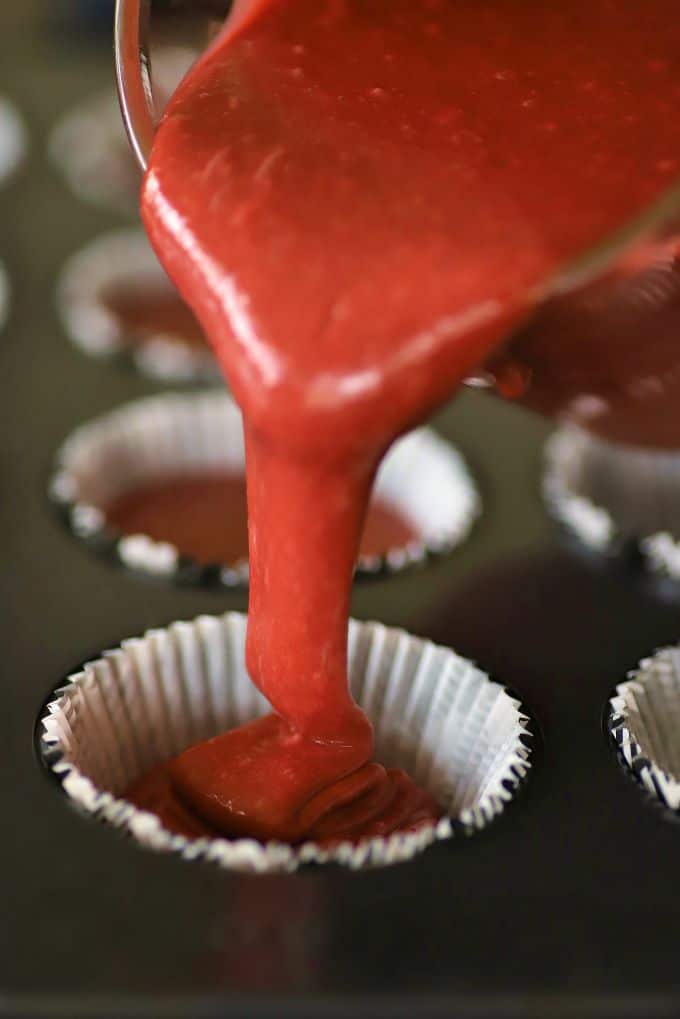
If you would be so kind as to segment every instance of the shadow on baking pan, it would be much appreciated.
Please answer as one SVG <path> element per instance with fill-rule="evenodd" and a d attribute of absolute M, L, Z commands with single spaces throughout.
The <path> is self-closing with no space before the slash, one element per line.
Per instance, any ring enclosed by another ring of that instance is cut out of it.
<path fill-rule="evenodd" d="M 490 565 L 459 585 L 448 597 L 414 625 L 418 633 L 448 646 L 453 646 L 516 689 L 540 712 L 536 696 L 548 684 L 551 688 L 560 682 L 583 688 L 596 687 L 604 697 L 618 679 L 642 657 L 661 644 L 676 643 L 680 635 L 680 588 L 645 575 L 632 558 L 600 558 L 566 543 L 555 548 L 510 556 Z M 554 663 L 559 662 L 559 680 Z"/>

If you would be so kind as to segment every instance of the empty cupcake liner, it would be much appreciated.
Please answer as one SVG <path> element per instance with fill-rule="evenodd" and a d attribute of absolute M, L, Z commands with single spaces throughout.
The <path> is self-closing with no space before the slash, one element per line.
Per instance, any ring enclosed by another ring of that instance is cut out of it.
<path fill-rule="evenodd" d="M 23 159 L 27 146 L 26 133 L 22 120 L 12 104 L 6 99 L 0 96 L 0 183 L 14 172 Z"/>
<path fill-rule="evenodd" d="M 121 212 L 136 216 L 141 176 L 126 135 L 115 90 L 108 89 L 88 98 L 69 111 L 58 121 L 51 134 L 48 144 L 48 152 L 51 160 L 64 177 L 73 193 L 83 200 Z M 195 58 L 195 53 L 187 47 L 166 47 L 155 51 L 153 60 L 154 96 L 171 95 Z"/>
<path fill-rule="evenodd" d="M 230 588 L 248 585 L 247 561 L 204 566 L 182 556 L 173 545 L 152 540 L 148 535 L 119 535 L 108 528 L 105 509 L 114 499 L 142 483 L 177 475 L 215 471 L 243 475 L 245 471 L 242 419 L 236 404 L 222 390 L 190 394 L 167 394 L 136 401 L 77 429 L 59 450 L 49 492 L 73 533 L 133 570 L 182 583 L 214 585 Z M 451 445 L 427 428 L 420 428 L 398 441 L 384 460 L 376 480 L 375 496 L 405 517 L 421 537 L 405 546 L 392 548 L 382 556 L 360 556 L 356 574 L 365 577 L 395 573 L 453 549 L 466 538 L 480 510 L 480 499 L 463 459 Z"/>
<path fill-rule="evenodd" d="M 85 812 L 124 830 L 148 849 L 177 852 L 188 860 L 208 860 L 230 869 L 260 872 L 291 871 L 303 864 L 335 862 L 357 869 L 406 861 L 436 841 L 481 830 L 503 811 L 530 770 L 531 732 L 521 704 L 475 666 L 452 651 L 380 624 L 349 622 L 349 671 L 352 693 L 375 725 L 376 758 L 388 766 L 402 767 L 438 801 L 448 816 L 414 834 L 400 834 L 324 848 L 312 841 L 298 846 L 245 839 L 203 838 L 192 840 L 165 830 L 157 817 L 121 799 L 121 792 L 149 768 L 196 743 L 266 713 L 269 706 L 250 681 L 244 665 L 246 617 L 236 612 L 219 617 L 205 616 L 128 640 L 70 677 L 47 703 L 39 720 L 40 750 L 47 768 L 58 777 L 68 798 Z"/>
<path fill-rule="evenodd" d="M 674 816 L 680 815 L 680 646 L 662 648 L 640 663 L 637 669 L 630 673 L 627 681 L 619 685 L 609 703 L 608 727 L 620 761 L 627 772 L 653 801 L 672 812 Z"/>
<path fill-rule="evenodd" d="M 545 500 L 550 513 L 587 545 L 600 551 L 613 550 L 632 544 L 638 548 L 646 565 L 652 570 L 680 580 L 680 452 L 655 451 L 608 442 L 571 425 L 560 428 L 546 443 L 543 489 Z"/>
<path fill-rule="evenodd" d="M 142 374 L 157 381 L 174 383 L 217 381 L 221 376 L 215 359 L 208 347 L 203 351 L 189 345 L 178 336 L 159 333 L 138 344 L 106 301 L 106 295 L 114 288 L 137 294 L 153 293 L 172 285 L 154 254 L 142 230 L 128 229 L 105 234 L 72 256 L 62 270 L 57 289 L 57 309 L 65 331 L 74 344 L 88 355 L 101 358 L 115 358 L 128 361 Z"/>

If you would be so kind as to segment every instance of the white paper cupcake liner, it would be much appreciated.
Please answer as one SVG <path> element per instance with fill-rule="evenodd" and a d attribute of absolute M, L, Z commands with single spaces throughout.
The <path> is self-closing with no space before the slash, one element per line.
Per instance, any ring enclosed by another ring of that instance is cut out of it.
<path fill-rule="evenodd" d="M 628 773 L 651 799 L 676 816 L 680 815 L 680 646 L 662 648 L 643 661 L 616 690 L 616 694 L 610 699 L 608 726 L 621 763 Z"/>
<path fill-rule="evenodd" d="M 203 351 L 183 342 L 181 337 L 160 332 L 138 344 L 106 302 L 106 295 L 115 289 L 137 294 L 154 293 L 172 286 L 141 229 L 126 229 L 105 234 L 72 256 L 63 268 L 57 287 L 57 309 L 66 334 L 78 348 L 90 356 L 128 361 L 143 375 L 164 383 L 215 382 L 221 378 L 216 361 L 208 347 Z"/>
<path fill-rule="evenodd" d="M 23 160 L 27 146 L 26 132 L 20 116 L 11 103 L 0 95 L 0 183 L 10 176 L 17 168 Z"/>
<path fill-rule="evenodd" d="M 115 90 L 108 89 L 84 100 L 60 119 L 53 130 L 48 143 L 48 153 L 54 165 L 63 175 L 73 193 L 83 200 L 121 212 L 136 216 L 141 176 L 126 135 Z M 191 49 L 180 47 L 166 47 L 155 52 L 153 62 L 154 96 L 171 95 L 196 57 Z"/>
<path fill-rule="evenodd" d="M 546 443 L 543 488 L 545 500 L 550 513 L 587 545 L 599 551 L 617 550 L 625 546 L 636 546 L 648 568 L 680 580 L 680 452 L 655 451 L 613 443 L 592 436 L 576 426 L 563 426 Z"/>
<path fill-rule="evenodd" d="M 172 476 L 216 472 L 245 475 L 245 459 L 241 412 L 230 397 L 221 390 L 189 394 L 167 394 L 136 401 L 78 428 L 59 450 L 49 488 L 50 496 L 73 533 L 130 569 L 176 582 L 231 588 L 248 585 L 248 561 L 204 565 L 182 556 L 174 545 L 157 541 L 144 534 L 119 534 L 109 527 L 105 510 L 115 499 L 143 484 Z M 375 483 L 375 496 L 411 523 L 419 538 L 405 545 L 389 548 L 382 556 L 359 556 L 356 575 L 365 578 L 395 573 L 452 550 L 466 538 L 480 510 L 480 498 L 462 457 L 450 444 L 428 428 L 420 428 L 398 441 L 384 460 Z"/>
<path fill-rule="evenodd" d="M 246 616 L 234 612 L 219 617 L 205 616 L 129 640 L 68 679 L 47 704 L 40 720 L 40 750 L 47 766 L 60 780 L 65 794 L 84 811 L 129 832 L 139 843 L 154 850 L 178 852 L 188 860 L 205 859 L 224 867 L 257 872 L 292 871 L 302 864 L 334 862 L 356 869 L 397 863 L 458 832 L 470 834 L 483 828 L 503 811 L 530 769 L 531 736 L 528 719 L 519 702 L 475 666 L 452 651 L 376 623 L 349 622 L 350 685 L 355 698 L 374 723 L 377 759 L 388 766 L 404 768 L 440 805 L 448 816 L 414 834 L 399 834 L 326 848 L 311 842 L 296 847 L 247 839 L 203 838 L 192 840 L 165 830 L 157 817 L 121 799 L 121 793 L 145 771 L 194 744 L 266 713 L 269 706 L 250 681 L 244 663 Z"/>

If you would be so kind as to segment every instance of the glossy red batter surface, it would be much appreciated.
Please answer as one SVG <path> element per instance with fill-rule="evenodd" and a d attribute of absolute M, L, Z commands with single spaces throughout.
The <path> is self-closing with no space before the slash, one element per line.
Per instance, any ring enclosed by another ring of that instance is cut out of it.
<path fill-rule="evenodd" d="M 141 485 L 125 493 L 105 508 L 107 522 L 121 534 L 144 534 L 158 541 L 171 543 L 183 554 L 203 564 L 219 563 L 232 564 L 248 558 L 248 521 L 245 477 L 233 474 L 197 474 L 164 478 Z M 402 548 L 419 537 L 417 530 L 406 518 L 386 504 L 373 499 L 369 507 L 361 540 L 360 553 L 369 556 L 382 556 L 393 548 Z"/>
<path fill-rule="evenodd" d="M 248 464 L 251 587 L 247 658 L 251 676 L 273 705 L 275 715 L 188 751 L 170 765 L 173 788 L 187 806 L 224 832 L 294 840 L 320 832 L 359 838 L 387 819 L 385 831 L 423 821 L 417 790 L 407 783 L 414 807 L 400 811 L 401 783 L 372 764 L 372 729 L 348 693 L 346 639 L 352 573 L 377 462 L 395 436 L 428 415 L 530 312 L 536 289 L 559 267 L 643 208 L 678 173 L 680 20 L 672 0 L 575 0 L 568 4 L 538 4 L 530 0 L 241 0 L 217 42 L 184 81 L 160 126 L 143 192 L 143 216 L 157 253 L 207 332 L 244 413 Z"/>

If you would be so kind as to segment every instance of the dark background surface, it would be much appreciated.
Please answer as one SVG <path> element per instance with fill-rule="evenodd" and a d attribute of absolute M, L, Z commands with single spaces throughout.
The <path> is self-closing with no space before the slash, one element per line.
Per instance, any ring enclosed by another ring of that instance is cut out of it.
<path fill-rule="evenodd" d="M 151 626 L 246 605 L 244 597 L 176 589 L 140 581 L 91 556 L 59 527 L 46 505 L 45 482 L 53 450 L 76 423 L 154 389 L 133 375 L 87 359 L 69 346 L 54 317 L 54 276 L 69 252 L 120 220 L 75 201 L 45 158 L 46 134 L 57 116 L 86 93 L 111 81 L 110 50 L 103 34 L 79 34 L 75 4 L 31 1 L 0 10 L 0 91 L 14 98 L 30 124 L 31 152 L 23 171 L 0 192 L 0 256 L 8 266 L 14 290 L 13 316 L 0 339 L 3 426 L 0 447 L 0 792 L 3 804 L 0 849 L 0 1013 L 13 1015 L 444 1016 L 661 1016 L 680 1014 L 679 829 L 648 806 L 620 770 L 602 732 L 602 715 L 609 692 L 643 654 L 678 637 L 680 597 L 620 562 L 589 558 L 564 541 L 546 520 L 539 497 L 540 451 L 548 427 L 514 409 L 470 393 L 441 415 L 437 425 L 466 452 L 484 493 L 485 512 L 470 541 L 453 557 L 426 570 L 363 587 L 356 592 L 354 614 L 396 624 L 455 647 L 516 689 L 540 721 L 545 744 L 528 787 L 507 815 L 481 836 L 431 849 L 411 864 L 358 875 L 328 868 L 285 877 L 245 877 L 148 853 L 75 813 L 41 771 L 33 752 L 33 726 L 43 697 L 77 662 Z"/>

